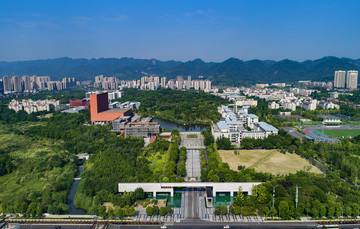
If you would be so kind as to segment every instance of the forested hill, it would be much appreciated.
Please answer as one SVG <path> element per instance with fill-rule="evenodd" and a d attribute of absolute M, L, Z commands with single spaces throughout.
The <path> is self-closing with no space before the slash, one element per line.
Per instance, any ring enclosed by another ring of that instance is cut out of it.
<path fill-rule="evenodd" d="M 154 74 L 171 78 L 181 75 L 185 76 L 192 75 L 193 79 L 199 76 L 212 80 L 214 85 L 237 85 L 244 82 L 288 82 L 300 80 L 313 80 L 320 81 L 333 79 L 335 70 L 360 70 L 360 59 L 339 58 L 335 57 L 324 57 L 320 59 L 299 62 L 286 59 L 281 61 L 264 60 L 266 61 L 256 60 L 244 61 L 234 58 L 230 58 L 221 63 L 205 62 L 200 59 L 186 62 L 174 61 L 161 61 L 153 59 L 115 58 L 85 59 L 79 59 L 63 58 L 44 60 L 23 61 L 11 62 L 0 62 L 0 76 L 10 75 L 48 75 L 54 80 L 69 76 L 74 77 L 78 80 L 94 80 L 94 76 L 101 74 L 108 76 L 115 76 L 121 79 L 137 79 L 146 74 Z"/>

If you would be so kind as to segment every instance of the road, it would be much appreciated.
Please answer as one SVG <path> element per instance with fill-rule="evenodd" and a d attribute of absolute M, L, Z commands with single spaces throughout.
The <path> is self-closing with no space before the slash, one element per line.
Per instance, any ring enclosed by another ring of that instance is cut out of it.
<path fill-rule="evenodd" d="M 200 217 L 199 216 L 199 191 L 195 188 L 189 188 L 188 191 L 185 191 L 185 196 L 186 200 L 185 202 L 186 206 L 185 207 L 186 215 L 186 219 L 194 221 L 193 220 L 199 221 Z"/>
<path fill-rule="evenodd" d="M 200 154 L 200 150 L 187 150 L 186 170 L 187 178 L 195 178 L 196 180 L 200 180 L 201 173 Z"/>
<path fill-rule="evenodd" d="M 203 139 L 200 132 L 181 132 L 182 138 L 180 145 L 180 147 L 186 147 L 187 149 L 186 171 L 186 180 L 195 181 L 199 181 L 201 176 L 200 151 L 200 149 L 205 147 L 203 143 Z M 193 135 L 197 135 L 197 137 L 195 138 L 190 138 L 186 137 L 190 134 Z"/>
<path fill-rule="evenodd" d="M 174 223 L 174 225 L 168 225 L 167 223 L 167 228 L 172 229 L 170 228 L 177 229 L 194 229 L 192 228 L 205 229 L 209 228 L 212 229 L 221 229 L 225 225 L 229 225 L 231 229 L 243 229 L 247 228 L 252 229 L 252 228 L 257 229 L 275 229 L 280 228 L 280 229 L 284 228 L 291 229 L 302 229 L 317 228 L 315 223 L 293 223 L 287 222 L 281 223 L 277 222 L 271 223 L 262 223 L 250 224 L 252 223 L 244 224 L 230 224 L 211 222 L 206 222 L 198 220 L 196 221 L 186 221 L 179 223 Z M 158 225 L 154 226 L 146 225 L 119 225 L 113 224 L 107 229 L 126 229 L 126 228 L 130 229 L 134 228 L 153 229 L 158 229 L 161 227 Z M 54 229 L 56 225 L 35 225 L 23 224 L 19 227 L 22 229 Z M 62 229 L 91 228 L 91 226 L 77 225 L 60 225 Z M 360 224 L 353 224 L 351 225 L 339 225 L 339 228 L 349 229 L 351 228 L 360 227 Z"/>

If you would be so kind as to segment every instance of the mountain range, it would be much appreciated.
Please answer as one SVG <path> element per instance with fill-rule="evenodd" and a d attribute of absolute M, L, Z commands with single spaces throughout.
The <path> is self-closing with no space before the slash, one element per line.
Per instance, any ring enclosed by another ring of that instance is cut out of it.
<path fill-rule="evenodd" d="M 165 76 L 169 79 L 174 78 L 179 75 L 186 76 L 191 75 L 193 79 L 200 77 L 212 80 L 214 85 L 238 85 L 244 83 L 267 82 L 289 82 L 301 80 L 326 81 L 332 81 L 334 77 L 334 71 L 339 70 L 360 70 L 360 59 L 339 58 L 330 56 L 315 60 L 310 60 L 299 62 L 287 59 L 279 61 L 267 60 L 255 60 L 245 61 L 235 58 L 230 58 L 220 63 L 210 62 L 205 62 L 200 59 L 185 62 L 177 61 L 162 61 L 154 59 L 112 58 L 86 59 L 59 58 L 55 59 L 23 61 L 9 62 L 0 61 L 0 76 L 25 75 L 45 75 L 50 76 L 52 80 L 56 80 L 66 77 L 74 77 L 78 80 L 82 81 L 87 80 L 94 80 L 94 76 L 102 74 L 105 76 L 115 76 L 121 80 L 130 79 L 138 79 L 145 75 L 152 75 Z"/>

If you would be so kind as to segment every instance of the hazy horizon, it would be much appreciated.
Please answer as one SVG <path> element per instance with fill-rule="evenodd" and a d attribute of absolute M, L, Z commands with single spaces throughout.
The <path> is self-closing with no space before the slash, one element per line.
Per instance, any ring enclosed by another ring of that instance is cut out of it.
<path fill-rule="evenodd" d="M 229 59 L 234 58 L 238 59 L 245 62 L 250 61 L 258 60 L 261 61 L 275 61 L 277 62 L 286 60 L 295 61 L 301 63 L 307 61 L 313 61 L 324 58 L 329 57 L 333 57 L 341 59 L 343 58 L 347 58 L 351 59 L 356 60 L 360 59 L 360 57 L 358 58 L 341 57 L 335 56 L 324 56 L 319 58 L 302 60 L 301 61 L 287 58 L 278 60 L 266 59 L 259 59 L 259 58 L 244 60 L 246 59 L 242 59 L 235 57 L 230 57 L 226 59 L 217 61 L 206 61 L 200 58 L 191 59 L 182 61 L 184 60 L 164 59 L 165 60 L 154 58 L 146 58 L 126 57 L 127 56 L 119 57 L 107 57 L 89 58 L 81 57 L 75 58 L 67 56 L 66 56 L 61 57 L 38 59 L 19 60 L 9 61 L 0 60 L 0 62 L 16 62 L 37 61 L 50 60 L 66 58 L 75 59 L 84 59 L 89 60 L 94 59 L 98 60 L 99 59 L 113 59 L 111 58 L 117 59 L 128 58 L 137 59 L 150 60 L 154 59 L 155 60 L 164 62 L 169 61 L 177 61 L 185 63 L 191 61 L 193 61 L 197 59 L 201 59 L 203 61 L 207 63 L 221 63 Z"/>

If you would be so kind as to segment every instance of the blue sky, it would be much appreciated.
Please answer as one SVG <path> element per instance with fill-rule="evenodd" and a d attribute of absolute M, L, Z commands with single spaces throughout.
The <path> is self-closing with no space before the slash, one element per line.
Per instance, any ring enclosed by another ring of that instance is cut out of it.
<path fill-rule="evenodd" d="M 66 0 L 22 0 L 0 0 L 0 60 L 9 61 L 56 58 L 60 57 L 85 58 L 118 57 L 151 58 L 162 60 L 177 60 L 186 61 L 200 58 L 206 61 L 220 62 L 232 57 L 245 60 L 256 59 L 270 59 L 274 60 L 291 59 L 299 61 L 330 56 L 360 58 L 360 1 L 354 0 L 288 0 L 284 1 L 262 0 L 241 1 L 179 0 L 116 1 Z"/>

